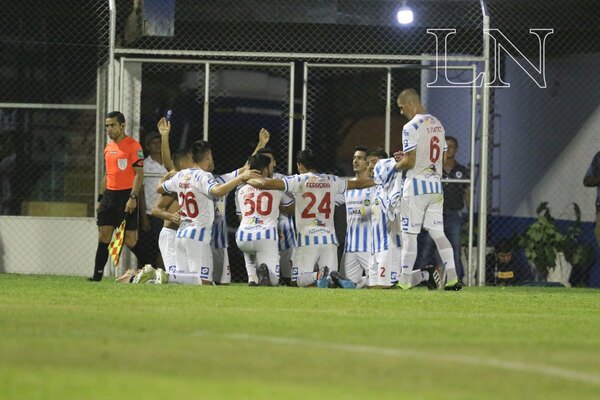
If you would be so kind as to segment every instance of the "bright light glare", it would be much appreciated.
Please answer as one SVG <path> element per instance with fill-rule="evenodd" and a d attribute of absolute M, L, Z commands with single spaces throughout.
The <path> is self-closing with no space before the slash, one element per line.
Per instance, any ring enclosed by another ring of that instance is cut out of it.
<path fill-rule="evenodd" d="M 398 23 L 405 25 L 408 24 L 412 23 L 414 18 L 413 13 L 411 9 L 407 7 L 403 7 L 398 11 L 397 16 Z"/>

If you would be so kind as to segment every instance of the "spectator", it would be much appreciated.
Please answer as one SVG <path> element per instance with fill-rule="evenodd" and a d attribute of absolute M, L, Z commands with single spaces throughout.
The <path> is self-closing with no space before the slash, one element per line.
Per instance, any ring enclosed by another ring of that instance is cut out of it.
<path fill-rule="evenodd" d="M 519 282 L 525 280 L 526 276 L 524 268 L 520 266 L 514 261 L 513 252 L 513 247 L 510 241 L 502 241 L 495 246 L 495 250 L 493 254 L 489 254 L 486 258 L 486 276 L 485 281 L 486 285 L 501 286 L 509 286 L 514 285 Z"/>

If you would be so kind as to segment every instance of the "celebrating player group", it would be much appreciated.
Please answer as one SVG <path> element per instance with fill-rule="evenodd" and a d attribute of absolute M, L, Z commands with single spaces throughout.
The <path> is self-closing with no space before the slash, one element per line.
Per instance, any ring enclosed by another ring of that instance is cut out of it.
<path fill-rule="evenodd" d="M 273 173 L 276 161 L 273 153 L 267 146 L 271 135 L 264 128 L 259 134 L 259 145 L 243 167 L 221 176 L 213 176 L 214 163 L 210 144 L 202 140 L 194 142 L 188 150 L 174 152 L 171 169 L 157 189 L 161 196 L 151 213 L 165 221 L 159 242 L 165 270 L 146 265 L 130 279 L 132 283 L 183 284 L 201 285 L 230 283 L 225 207 L 227 194 L 235 190 L 235 203 L 240 222 L 235 238 L 238 249 L 243 251 L 249 286 L 276 286 L 283 283 L 291 286 L 329 288 L 394 288 L 409 289 L 422 284 L 431 289 L 460 290 L 463 284 L 457 277 L 452 246 L 444 234 L 442 182 L 443 154 L 446 149 L 445 131 L 439 120 L 426 112 L 415 89 L 406 89 L 396 98 L 400 112 L 409 119 L 402 132 L 403 149 L 390 157 L 380 148 L 355 147 L 352 164 L 355 177 L 349 180 L 318 172 L 314 154 L 308 148 L 297 153 L 297 175 L 285 176 Z M 414 270 L 417 253 L 417 236 L 425 228 L 436 244 L 443 268 L 429 266 Z M 336 205 L 345 204 L 347 212 L 344 254 L 338 266 L 338 243 L 334 223 Z M 168 142 L 171 123 L 164 118 L 157 124 L 163 139 L 163 160 L 171 159 Z"/>

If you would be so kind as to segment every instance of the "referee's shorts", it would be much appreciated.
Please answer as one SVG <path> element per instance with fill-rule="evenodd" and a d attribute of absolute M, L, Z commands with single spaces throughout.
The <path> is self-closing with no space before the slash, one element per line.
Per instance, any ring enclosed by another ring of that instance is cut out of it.
<path fill-rule="evenodd" d="M 125 207 L 131 193 L 131 189 L 121 190 L 109 190 L 107 189 L 101 201 L 96 220 L 97 226 L 109 226 L 118 227 L 125 218 L 126 220 L 126 230 L 138 230 L 138 219 L 139 209 L 137 205 L 133 213 L 125 213 Z"/>

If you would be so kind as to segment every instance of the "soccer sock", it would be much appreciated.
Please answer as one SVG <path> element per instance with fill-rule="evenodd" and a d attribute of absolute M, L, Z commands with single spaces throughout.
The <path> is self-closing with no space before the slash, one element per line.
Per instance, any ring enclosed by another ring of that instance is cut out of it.
<path fill-rule="evenodd" d="M 140 248 L 143 246 L 139 246 L 139 241 L 138 241 L 135 246 L 131 247 L 128 246 L 129 250 L 135 255 L 138 261 L 138 265 L 141 265 L 140 268 L 144 266 L 145 265 L 141 264 L 143 261 L 143 257 L 141 257 L 144 249 Z"/>
<path fill-rule="evenodd" d="M 172 284 L 195 285 L 202 285 L 202 280 L 198 274 L 188 273 L 174 273 L 170 272 L 172 273 L 168 273 L 169 278 L 168 283 Z"/>
<path fill-rule="evenodd" d="M 427 281 L 429 278 L 429 272 L 427 271 L 421 270 L 417 270 L 412 272 L 411 277 L 411 286 L 416 286 L 423 282 Z"/>
<path fill-rule="evenodd" d="M 449 241 L 445 235 L 443 231 L 435 231 L 431 230 L 429 233 L 436 245 L 438 252 L 443 264 L 445 269 L 446 277 L 447 282 L 451 281 L 457 278 L 456 269 L 454 259 L 454 253 L 451 245 Z"/>
<path fill-rule="evenodd" d="M 97 250 L 95 260 L 95 264 L 94 271 L 92 279 L 95 281 L 99 281 L 102 280 L 104 268 L 108 260 L 109 255 L 108 248 L 109 244 L 107 243 L 98 242 Z"/>
<path fill-rule="evenodd" d="M 363 276 L 359 281 L 356 285 L 357 290 L 358 289 L 366 287 L 368 284 L 368 276 Z"/>
<path fill-rule="evenodd" d="M 318 274 L 319 273 L 313 272 L 309 273 L 305 273 L 301 274 L 297 277 L 297 283 L 298 287 L 305 287 L 313 285 L 317 282 L 317 278 Z"/>
<path fill-rule="evenodd" d="M 404 232 L 402 234 L 402 244 L 403 244 L 401 252 L 401 269 L 400 284 L 406 285 L 411 283 L 411 274 L 417 255 L 417 236 L 418 235 Z"/>

